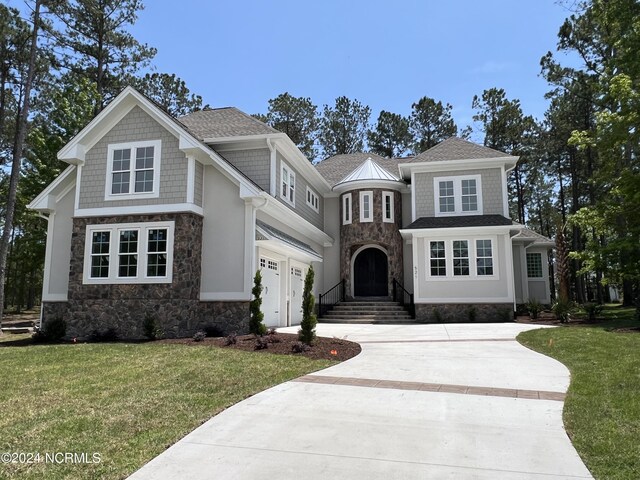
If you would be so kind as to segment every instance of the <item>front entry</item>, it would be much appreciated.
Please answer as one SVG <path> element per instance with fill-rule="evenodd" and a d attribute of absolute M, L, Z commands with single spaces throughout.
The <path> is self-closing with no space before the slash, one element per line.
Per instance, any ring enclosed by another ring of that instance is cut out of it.
<path fill-rule="evenodd" d="M 354 296 L 359 297 L 384 296 L 388 296 L 388 264 L 387 255 L 381 250 L 377 248 L 368 248 L 358 253 L 354 263 Z"/>

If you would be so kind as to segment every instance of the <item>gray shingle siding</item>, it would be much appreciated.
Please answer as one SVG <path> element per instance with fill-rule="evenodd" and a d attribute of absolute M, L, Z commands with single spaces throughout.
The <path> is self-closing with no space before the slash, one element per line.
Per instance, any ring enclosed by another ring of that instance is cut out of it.
<path fill-rule="evenodd" d="M 87 152 L 80 182 L 79 201 L 79 208 L 92 208 L 167 204 L 184 203 L 186 198 L 187 182 L 187 163 L 185 154 L 178 149 L 178 139 L 146 114 L 142 109 L 136 106 L 115 126 Z M 105 185 L 107 169 L 107 149 L 109 144 L 143 141 L 147 140 L 161 140 L 160 188 L 159 197 L 143 199 L 129 198 L 125 200 L 111 200 L 105 201 Z"/>
<path fill-rule="evenodd" d="M 194 203 L 199 206 L 202 206 L 203 184 L 204 167 L 201 163 L 196 161 L 195 164 L 195 172 L 194 199 Z"/>
<path fill-rule="evenodd" d="M 479 169 L 459 171 L 446 171 L 434 173 L 419 173 L 415 174 L 415 185 L 411 188 L 415 188 L 416 214 L 416 218 L 433 216 L 435 215 L 434 204 L 434 178 L 452 176 L 481 175 L 483 206 L 483 214 L 503 214 L 503 189 L 501 171 L 498 167 L 490 169 Z"/>
<path fill-rule="evenodd" d="M 285 205 L 293 210 L 303 218 L 311 223 L 320 229 L 323 229 L 324 208 L 322 196 L 318 193 L 316 189 L 312 187 L 300 173 L 278 152 L 277 154 L 276 183 L 276 198 Z M 282 199 L 280 195 L 281 191 L 281 167 L 283 160 L 295 174 L 296 178 L 295 189 L 295 207 L 293 207 L 287 202 Z M 312 209 L 306 202 L 306 193 L 308 185 L 319 198 L 319 213 Z"/>
<path fill-rule="evenodd" d="M 225 159 L 267 192 L 270 192 L 270 152 L 268 148 L 258 149 L 231 151 L 221 151 L 220 153 Z"/>

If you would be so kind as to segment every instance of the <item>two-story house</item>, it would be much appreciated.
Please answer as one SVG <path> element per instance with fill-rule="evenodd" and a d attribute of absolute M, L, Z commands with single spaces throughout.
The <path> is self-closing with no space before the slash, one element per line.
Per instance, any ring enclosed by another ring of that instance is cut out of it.
<path fill-rule="evenodd" d="M 48 220 L 48 228 L 43 293 L 43 321 L 60 315 L 67 321 L 69 336 L 84 336 L 97 329 L 116 328 L 123 337 L 141 336 L 144 317 L 153 316 L 169 336 L 185 336 L 210 324 L 226 331 L 246 331 L 253 278 L 257 269 L 262 270 L 264 319 L 268 326 L 294 325 L 300 323 L 303 279 L 311 264 L 316 272 L 315 293 L 319 295 L 343 280 L 346 298 L 389 297 L 394 279 L 415 294 L 417 320 L 433 320 L 434 308 L 440 308 L 444 320 L 465 321 L 472 305 L 477 311 L 476 320 L 496 320 L 496 312 L 535 297 L 548 304 L 547 240 L 515 224 L 508 219 L 506 175 L 518 159 L 454 137 L 412 159 L 385 159 L 372 154 L 338 155 L 313 166 L 287 136 L 234 108 L 203 110 L 175 120 L 132 88 L 127 88 L 57 154 L 70 166 L 29 205 Z"/>

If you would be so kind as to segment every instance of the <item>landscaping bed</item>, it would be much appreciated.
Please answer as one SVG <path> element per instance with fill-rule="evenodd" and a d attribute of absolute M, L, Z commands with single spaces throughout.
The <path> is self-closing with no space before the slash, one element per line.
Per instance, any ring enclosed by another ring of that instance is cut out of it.
<path fill-rule="evenodd" d="M 245 335 L 235 337 L 235 343 L 228 344 L 228 337 L 206 338 L 197 342 L 191 338 L 158 340 L 156 343 L 191 345 L 205 345 L 231 349 L 264 353 L 301 356 L 316 360 L 320 359 L 342 361 L 352 358 L 362 351 L 359 344 L 342 339 L 318 337 L 314 340 L 310 349 L 294 354 L 293 347 L 299 344 L 297 334 L 274 333 L 263 336 L 268 347 L 256 350 L 258 339 L 255 335 Z"/>

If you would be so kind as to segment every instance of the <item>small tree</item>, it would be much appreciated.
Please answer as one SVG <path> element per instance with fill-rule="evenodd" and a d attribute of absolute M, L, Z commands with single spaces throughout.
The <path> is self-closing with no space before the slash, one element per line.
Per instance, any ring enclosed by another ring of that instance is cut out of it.
<path fill-rule="evenodd" d="M 264 315 L 261 310 L 262 299 L 261 294 L 263 289 L 262 284 L 262 277 L 259 269 L 257 270 L 254 279 L 254 285 L 252 292 L 253 298 L 250 303 L 250 312 L 251 316 L 249 328 L 251 333 L 258 335 L 264 335 L 267 331 L 266 327 L 263 323 Z"/>
<path fill-rule="evenodd" d="M 302 305 L 303 316 L 298 334 L 300 341 L 310 346 L 315 337 L 315 330 L 317 322 L 317 318 L 314 312 L 315 298 L 312 291 L 314 280 L 314 274 L 313 267 L 310 267 L 305 278 Z"/>

